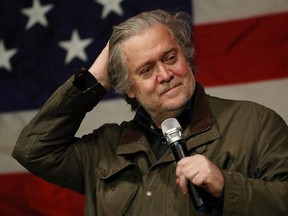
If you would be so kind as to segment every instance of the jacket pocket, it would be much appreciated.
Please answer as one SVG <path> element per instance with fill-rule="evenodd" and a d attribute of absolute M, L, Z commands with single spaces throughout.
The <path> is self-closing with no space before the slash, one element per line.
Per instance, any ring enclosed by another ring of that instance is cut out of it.
<path fill-rule="evenodd" d="M 99 212 L 99 215 L 124 215 L 126 211 L 129 207 L 133 201 L 133 200 L 142 181 L 140 170 L 136 164 L 127 164 L 129 165 L 119 168 L 115 168 L 110 170 L 106 170 L 100 167 L 95 170 L 95 174 L 97 178 L 96 187 L 96 200 L 97 212 Z"/>

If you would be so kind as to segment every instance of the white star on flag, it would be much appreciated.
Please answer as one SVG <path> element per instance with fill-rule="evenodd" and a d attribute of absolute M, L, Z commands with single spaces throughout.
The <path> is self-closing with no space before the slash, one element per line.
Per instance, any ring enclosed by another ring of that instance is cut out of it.
<path fill-rule="evenodd" d="M 77 30 L 73 30 L 72 35 L 70 41 L 63 41 L 58 43 L 59 46 L 67 51 L 66 59 L 65 60 L 65 64 L 66 64 L 70 63 L 73 59 L 77 57 L 83 61 L 86 62 L 88 58 L 84 50 L 88 45 L 92 43 L 93 39 L 92 38 L 86 39 L 81 39 Z"/>
<path fill-rule="evenodd" d="M 46 27 L 48 24 L 47 20 L 45 16 L 46 13 L 53 8 L 53 6 L 52 4 L 43 6 L 43 5 L 40 4 L 39 0 L 33 0 L 33 4 L 31 8 L 22 9 L 21 11 L 24 15 L 28 16 L 29 19 L 26 25 L 25 29 L 28 29 L 38 23 Z"/>
<path fill-rule="evenodd" d="M 12 69 L 11 66 L 10 62 L 10 58 L 17 52 L 17 49 L 13 49 L 7 50 L 6 51 L 3 41 L 0 41 L 0 68 L 2 67 L 9 71 Z"/>
<path fill-rule="evenodd" d="M 102 15 L 101 13 L 101 18 L 104 19 L 110 14 L 108 13 L 114 12 L 120 16 L 124 14 L 124 13 L 120 5 L 123 0 L 95 0 L 96 2 L 101 4 L 103 6 Z"/>

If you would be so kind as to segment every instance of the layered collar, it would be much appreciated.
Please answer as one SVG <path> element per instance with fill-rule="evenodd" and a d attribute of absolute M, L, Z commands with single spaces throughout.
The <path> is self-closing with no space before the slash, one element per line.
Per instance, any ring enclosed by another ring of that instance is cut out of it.
<path fill-rule="evenodd" d="M 208 97 L 205 93 L 203 86 L 197 82 L 194 94 L 190 101 L 187 105 L 183 113 L 179 117 L 178 119 L 184 130 L 183 133 L 183 137 L 187 139 L 192 136 L 208 130 L 211 128 L 213 121 Z M 151 130 L 156 134 L 160 135 L 161 130 L 156 128 L 148 114 L 144 109 L 141 109 L 136 112 L 135 118 L 130 122 L 128 127 L 124 131 L 120 140 L 118 151 L 119 154 L 134 153 L 141 151 L 148 151 L 147 145 L 149 145 L 147 140 L 145 136 L 145 130 Z M 217 128 L 216 131 L 212 131 L 211 139 L 214 139 L 220 136 L 219 135 Z M 195 145 L 200 145 L 200 143 L 187 143 L 188 149 L 195 147 Z M 205 140 L 201 140 L 202 143 Z"/>

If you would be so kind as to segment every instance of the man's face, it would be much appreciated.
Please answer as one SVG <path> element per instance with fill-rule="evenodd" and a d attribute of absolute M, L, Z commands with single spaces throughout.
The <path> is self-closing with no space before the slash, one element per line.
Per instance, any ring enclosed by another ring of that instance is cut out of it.
<path fill-rule="evenodd" d="M 136 98 L 138 102 L 142 105 L 151 116 L 153 120 L 161 124 L 162 121 L 169 117 L 176 117 L 182 110 L 184 106 L 193 95 L 195 87 L 195 79 L 191 69 L 186 60 L 180 47 L 172 35 L 164 25 L 157 25 L 143 31 L 141 34 L 134 36 L 124 42 L 122 47 L 124 59 L 127 65 L 129 77 L 131 84 L 131 88 L 127 95 L 131 98 Z"/>

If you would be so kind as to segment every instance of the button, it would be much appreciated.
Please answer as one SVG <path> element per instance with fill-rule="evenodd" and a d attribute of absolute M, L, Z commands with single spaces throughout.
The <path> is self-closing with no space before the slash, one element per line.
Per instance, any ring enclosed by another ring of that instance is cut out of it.
<path fill-rule="evenodd" d="M 151 197 L 153 193 L 151 191 L 147 191 L 146 194 L 147 196 Z"/>
<path fill-rule="evenodd" d="M 211 212 L 212 215 L 217 215 L 218 213 L 219 212 L 215 209 L 214 208 Z"/>

